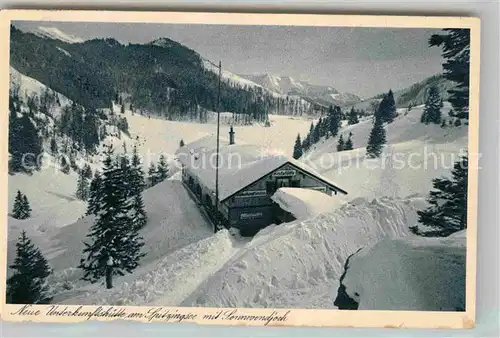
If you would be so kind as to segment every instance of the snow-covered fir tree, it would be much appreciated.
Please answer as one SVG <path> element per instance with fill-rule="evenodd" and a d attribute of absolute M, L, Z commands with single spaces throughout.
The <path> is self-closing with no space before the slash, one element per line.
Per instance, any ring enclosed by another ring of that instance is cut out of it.
<path fill-rule="evenodd" d="M 443 66 L 444 74 L 445 78 L 452 81 L 458 85 L 448 90 L 449 95 L 448 100 L 451 104 L 457 117 L 468 119 L 469 106 L 470 48 L 470 29 L 459 29 L 447 28 L 443 30 L 443 34 L 436 34 L 432 35 L 429 41 L 430 46 L 438 46 L 442 47 L 442 57 L 446 60 Z"/>
<path fill-rule="evenodd" d="M 68 174 L 69 174 L 70 170 L 70 164 L 67 159 L 65 155 L 62 155 L 60 161 L 60 169 L 63 173 Z"/>
<path fill-rule="evenodd" d="M 79 199 L 86 202 L 89 197 L 89 184 L 88 179 L 87 179 L 83 170 L 80 170 L 77 184 L 76 197 Z"/>
<path fill-rule="evenodd" d="M 340 107 L 336 106 L 335 107 L 331 106 L 330 105 L 328 112 L 328 118 L 329 122 L 328 127 L 329 125 L 329 131 L 332 137 L 336 137 L 340 128 L 341 124 L 341 115 L 342 115 Z"/>
<path fill-rule="evenodd" d="M 27 196 L 23 194 L 22 198 L 22 202 L 23 218 L 24 219 L 30 218 L 32 210 L 29 202 Z"/>
<path fill-rule="evenodd" d="M 50 145 L 51 152 L 53 155 L 57 155 L 58 152 L 58 148 L 57 143 L 55 138 L 51 138 Z"/>
<path fill-rule="evenodd" d="M 84 168 L 82 170 L 84 177 L 90 180 L 91 178 L 92 180 L 92 170 L 89 164 L 85 164 Z"/>
<path fill-rule="evenodd" d="M 142 165 L 140 157 L 137 150 L 137 146 L 134 146 L 133 150 L 133 154 L 131 162 L 130 187 L 129 191 L 132 197 L 132 215 L 133 221 L 137 228 L 140 229 L 145 225 L 147 221 L 147 217 L 142 197 L 142 193 L 145 187 L 145 182 L 144 173 L 142 169 Z"/>
<path fill-rule="evenodd" d="M 344 149 L 345 150 L 353 150 L 353 144 L 352 137 L 353 135 L 351 131 L 349 134 L 348 140 L 345 142 Z"/>
<path fill-rule="evenodd" d="M 162 153 L 159 158 L 159 162 L 158 162 L 156 174 L 157 176 L 157 183 L 161 182 L 165 180 L 169 177 L 169 168 L 167 163 L 166 158 Z"/>
<path fill-rule="evenodd" d="M 97 215 L 100 209 L 101 203 L 102 191 L 101 187 L 102 181 L 101 175 L 99 171 L 96 171 L 92 180 L 89 187 L 89 195 L 86 215 Z"/>
<path fill-rule="evenodd" d="M 382 100 L 379 104 L 377 109 L 375 113 L 375 118 L 381 118 L 383 123 L 392 123 L 397 115 L 396 105 L 395 103 L 394 96 L 392 90 L 389 90 L 389 92 L 383 96 Z"/>
<path fill-rule="evenodd" d="M 148 169 L 148 182 L 150 188 L 158 183 L 157 176 L 157 172 L 156 165 L 153 163 L 151 163 Z"/>
<path fill-rule="evenodd" d="M 11 107 L 9 118 L 9 153 L 11 154 L 9 162 L 9 170 L 12 172 L 30 172 L 38 169 L 39 165 L 36 160 L 37 156 L 42 153 L 42 139 L 29 113 L 22 113 L 20 109 L 21 105 L 21 101 L 19 97 L 10 95 L 10 100 L 14 102 L 10 105 Z M 31 154 L 34 156 L 23 156 L 26 154 Z"/>
<path fill-rule="evenodd" d="M 462 155 L 459 160 L 455 162 L 454 167 L 451 173 L 451 178 L 434 178 L 433 183 L 434 190 L 429 193 L 428 201 L 429 205 L 427 209 L 421 211 L 417 211 L 419 218 L 419 223 L 425 227 L 422 230 L 418 225 L 410 227 L 411 231 L 416 234 L 429 237 L 440 236 L 447 236 L 457 231 L 463 230 L 467 228 L 467 199 L 468 177 L 468 155 Z"/>
<path fill-rule="evenodd" d="M 18 190 L 14 201 L 13 209 L 12 213 L 12 217 L 16 219 L 24 219 L 25 212 L 24 209 L 23 199 L 23 195 L 20 190 Z"/>
<path fill-rule="evenodd" d="M 338 140 L 337 147 L 337 151 L 339 152 L 344 150 L 344 144 L 343 135 L 340 135 L 340 136 Z"/>
<path fill-rule="evenodd" d="M 383 123 L 381 117 L 377 118 L 376 116 L 374 124 L 369 136 L 368 144 L 366 149 L 368 158 L 375 158 L 380 156 L 382 152 L 384 144 L 386 143 L 386 134 Z"/>
<path fill-rule="evenodd" d="M 439 89 L 435 86 L 431 86 L 429 89 L 429 93 L 425 102 L 425 106 L 421 118 L 421 122 L 427 124 L 432 123 L 437 124 L 441 124 L 441 98 L 439 93 Z"/>
<path fill-rule="evenodd" d="M 132 197 L 132 208 L 131 215 L 132 221 L 136 230 L 140 230 L 141 229 L 146 225 L 147 221 L 147 214 L 145 210 L 144 201 L 143 203 L 142 193 L 140 193 Z"/>
<path fill-rule="evenodd" d="M 303 155 L 302 146 L 302 142 L 300 136 L 300 134 L 298 134 L 294 145 L 293 152 L 293 157 L 294 159 L 298 159 Z"/>
<path fill-rule="evenodd" d="M 358 112 L 352 107 L 348 115 L 348 124 L 351 125 L 359 123 Z"/>
<path fill-rule="evenodd" d="M 313 143 L 315 143 L 319 142 L 321 135 L 321 131 L 320 133 L 321 127 L 321 117 L 320 119 L 315 126 L 314 125 L 312 137 Z"/>
<path fill-rule="evenodd" d="M 144 172 L 142 168 L 142 164 L 141 159 L 138 153 L 137 147 L 138 146 L 134 145 L 131 161 L 131 195 L 135 196 L 136 195 L 142 193 L 146 186 L 145 181 L 145 176 Z"/>
<path fill-rule="evenodd" d="M 113 152 L 110 148 L 106 155 L 102 177 L 101 190 L 102 194 L 100 209 L 96 216 L 95 222 L 87 235 L 89 242 L 84 242 L 85 246 L 79 268 L 83 269 L 84 273 L 83 279 L 95 283 L 105 276 L 106 288 L 112 288 L 112 278 L 116 275 L 122 276 L 126 273 L 130 273 L 139 265 L 139 261 L 145 254 L 140 252 L 144 243 L 138 233 L 137 227 L 134 223 L 132 202 L 128 197 L 129 184 L 126 178 L 126 172 L 122 169 L 125 164 L 123 157 L 119 164 L 114 163 L 112 156 Z"/>
<path fill-rule="evenodd" d="M 46 260 L 38 248 L 33 245 L 27 236 L 25 231 L 23 230 L 16 245 L 16 257 L 13 263 L 10 267 L 14 273 L 7 279 L 7 303 L 18 304 L 46 304 L 50 302 L 51 298 L 48 294 L 48 286 L 46 282 L 47 277 L 51 274 L 51 270 Z"/>

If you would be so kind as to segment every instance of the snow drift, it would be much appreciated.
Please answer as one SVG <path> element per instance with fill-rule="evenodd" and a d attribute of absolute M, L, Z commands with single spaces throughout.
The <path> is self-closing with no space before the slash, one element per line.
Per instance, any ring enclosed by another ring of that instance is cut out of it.
<path fill-rule="evenodd" d="M 345 203 L 339 199 L 328 195 L 322 192 L 310 189 L 296 188 L 279 188 L 272 197 L 273 201 L 280 205 L 282 209 L 289 212 L 298 219 L 304 219 L 337 209 Z"/>
<path fill-rule="evenodd" d="M 216 273 L 205 281 L 196 292 L 180 304 L 184 306 L 231 307 L 252 307 L 335 308 L 333 304 L 346 258 L 360 248 L 373 244 L 386 237 L 400 237 L 408 234 L 408 224 L 414 224 L 417 217 L 416 212 L 424 202 L 420 199 L 404 199 L 400 200 L 376 199 L 370 202 L 358 200 L 357 205 L 347 205 L 333 212 L 324 214 L 305 220 L 269 227 L 262 230 Z"/>
<path fill-rule="evenodd" d="M 466 231 L 461 231 L 448 237 L 440 238 L 430 238 L 411 236 L 395 239 L 386 239 L 373 246 L 362 250 L 351 257 L 345 276 L 342 282 L 348 295 L 359 304 L 359 309 L 372 310 L 407 310 L 430 311 L 465 311 L 465 293 Z"/>
<path fill-rule="evenodd" d="M 62 302 L 67 304 L 118 305 L 131 305 L 135 306 L 152 305 L 175 306 L 186 297 L 205 279 L 222 265 L 233 252 L 233 246 L 228 230 L 222 230 L 215 235 L 184 247 L 168 255 L 156 263 L 152 269 L 139 268 L 136 272 L 123 278 L 113 289 L 107 290 L 102 286 L 97 290 L 87 291 L 76 297 Z"/>
<path fill-rule="evenodd" d="M 147 254 L 141 261 L 141 267 L 153 269 L 159 261 L 175 251 L 213 235 L 212 229 L 208 222 L 200 212 L 195 203 L 190 197 L 180 181 L 168 180 L 144 191 L 143 198 L 148 218 L 148 223 L 140 232 L 140 236 L 144 238 L 145 245 L 142 250 Z M 89 288 L 92 290 L 101 287 L 97 285 L 89 285 L 85 282 L 81 281 L 82 271 L 76 268 L 79 263 L 88 231 L 93 224 L 94 216 L 85 216 L 74 223 L 58 228 L 52 228 L 44 232 L 36 231 L 36 227 L 28 228 L 28 234 L 35 244 L 40 248 L 54 272 L 50 280 L 56 294 L 53 302 L 60 302 L 66 299 L 71 298 Z M 9 265 L 15 256 L 15 243 L 19 234 L 20 228 L 27 228 L 33 219 L 24 220 L 25 225 L 13 228 L 10 227 L 14 220 L 9 218 L 9 236 L 8 255 Z M 116 278 L 117 285 L 122 278 Z"/>

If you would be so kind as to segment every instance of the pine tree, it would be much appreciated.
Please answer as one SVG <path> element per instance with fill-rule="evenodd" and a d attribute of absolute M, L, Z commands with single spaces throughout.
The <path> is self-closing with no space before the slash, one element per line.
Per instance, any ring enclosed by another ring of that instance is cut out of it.
<path fill-rule="evenodd" d="M 39 249 L 35 247 L 27 236 L 25 231 L 23 230 L 16 245 L 16 258 L 10 268 L 14 271 L 12 275 L 7 281 L 7 303 L 16 304 L 46 304 L 50 302 L 51 298 L 48 294 L 48 287 L 46 283 L 47 277 L 51 274 L 51 270 L 46 260 L 43 256 Z"/>
<path fill-rule="evenodd" d="M 382 152 L 383 146 L 386 142 L 386 135 L 382 120 L 382 118 L 375 118 L 375 122 L 369 136 L 368 144 L 366 149 L 367 151 L 367 156 L 370 158 L 375 158 L 380 156 Z"/>
<path fill-rule="evenodd" d="M 51 138 L 51 141 L 50 146 L 51 152 L 53 155 L 57 154 L 58 150 L 57 144 L 55 138 Z"/>
<path fill-rule="evenodd" d="M 182 147 L 184 147 L 185 143 L 184 142 L 182 138 L 179 144 L 180 149 Z"/>
<path fill-rule="evenodd" d="M 446 60 L 443 66 L 444 74 L 445 78 L 458 84 L 455 87 L 448 90 L 449 95 L 448 100 L 453 107 L 458 117 L 468 119 L 469 105 L 469 90 L 470 56 L 470 29 L 455 29 L 447 28 L 443 30 L 443 34 L 433 34 L 429 40 L 429 46 L 442 46 L 442 57 Z"/>
<path fill-rule="evenodd" d="M 100 172 L 96 171 L 92 180 L 90 184 L 89 191 L 89 195 L 87 209 L 86 215 L 97 215 L 100 209 L 102 193 L 102 178 Z"/>
<path fill-rule="evenodd" d="M 351 125 L 359 123 L 358 114 L 356 110 L 352 107 L 348 115 L 348 124 Z"/>
<path fill-rule="evenodd" d="M 339 140 L 338 138 L 337 151 L 339 152 L 344 150 L 344 144 L 343 135 L 340 135 Z"/>
<path fill-rule="evenodd" d="M 84 177 L 90 180 L 91 178 L 92 180 L 93 173 L 92 175 L 92 170 L 89 164 L 85 164 L 84 168 L 82 170 Z"/>
<path fill-rule="evenodd" d="M 375 112 L 375 118 L 380 118 L 383 122 L 390 123 L 394 120 L 397 115 L 396 107 L 394 98 L 392 90 L 388 90 L 390 91 L 386 94 L 384 96 Z"/>
<path fill-rule="evenodd" d="M 387 108 L 385 122 L 390 123 L 392 123 L 397 116 L 397 112 L 396 107 L 394 96 L 392 90 L 390 89 L 386 97 L 387 101 L 386 110 Z"/>
<path fill-rule="evenodd" d="M 36 160 L 37 156 L 42 153 L 42 140 L 38 133 L 38 130 L 28 114 L 25 113 L 18 119 L 16 109 L 10 112 L 9 123 L 9 152 L 11 153 L 10 170 L 14 172 L 30 172 L 34 169 L 38 169 L 39 165 Z M 32 156 L 23 156 L 26 154 L 32 154 Z"/>
<path fill-rule="evenodd" d="M 23 199 L 23 195 L 20 190 L 18 190 L 14 202 L 12 214 L 12 217 L 16 219 L 24 219 L 25 212 L 24 211 Z"/>
<path fill-rule="evenodd" d="M 134 145 L 131 162 L 131 195 L 134 196 L 141 193 L 145 188 L 146 185 L 145 182 L 144 172 L 142 168 L 142 163 L 136 145 Z"/>
<path fill-rule="evenodd" d="M 336 106 L 335 107 L 331 106 L 330 105 L 328 113 L 329 125 L 329 130 L 332 137 L 336 137 L 340 128 L 341 120 L 341 111 L 340 107 Z"/>
<path fill-rule="evenodd" d="M 313 142 L 314 143 L 315 143 L 319 142 L 320 138 L 320 131 L 321 121 L 320 119 L 316 125 L 315 125 L 312 136 Z"/>
<path fill-rule="evenodd" d="M 100 210 L 96 216 L 95 222 L 87 236 L 91 243 L 84 242 L 83 256 L 79 266 L 84 272 L 83 280 L 93 283 L 97 282 L 100 278 L 105 277 L 107 289 L 112 288 L 112 279 L 114 275 L 122 276 L 126 273 L 130 273 L 138 266 L 140 258 L 144 256 L 140 251 L 144 244 L 137 231 L 137 227 L 134 223 L 132 201 L 127 198 L 129 187 L 123 168 L 124 162 L 114 163 L 112 157 L 112 149 L 108 149 L 104 165 L 101 188 L 102 196 Z"/>
<path fill-rule="evenodd" d="M 300 136 L 300 134 L 298 134 L 294 145 L 293 153 L 293 157 L 294 159 L 298 159 L 303 155 L 302 146 L 302 142 Z"/>
<path fill-rule="evenodd" d="M 157 171 L 156 167 L 154 163 L 151 163 L 148 170 L 148 181 L 150 188 L 158 183 L 157 178 Z"/>
<path fill-rule="evenodd" d="M 132 198 L 132 207 L 131 218 L 136 230 L 140 230 L 141 229 L 146 225 L 147 221 L 147 215 L 145 209 L 145 208 L 142 197 L 142 193 L 139 193 Z"/>
<path fill-rule="evenodd" d="M 418 226 L 410 227 L 411 231 L 416 234 L 424 236 L 447 236 L 454 232 L 467 229 L 467 204 L 468 170 L 468 155 L 463 155 L 454 165 L 451 178 L 435 178 L 433 181 L 434 190 L 429 193 L 428 202 L 430 206 L 426 209 L 422 211 L 417 211 L 419 218 L 419 223 L 430 229 L 422 231 Z"/>
<path fill-rule="evenodd" d="M 353 135 L 351 131 L 349 134 L 349 135 L 348 139 L 345 144 L 344 146 L 344 150 L 353 150 L 353 148 L 352 135 Z"/>
<path fill-rule="evenodd" d="M 85 176 L 83 170 L 81 170 L 79 174 L 79 178 L 77 183 L 77 187 L 76 196 L 79 200 L 86 201 L 89 197 L 89 184 L 88 180 Z"/>
<path fill-rule="evenodd" d="M 158 183 L 163 181 L 168 178 L 169 171 L 168 164 L 167 164 L 165 156 L 162 154 L 160 156 L 157 168 L 157 181 Z"/>
<path fill-rule="evenodd" d="M 426 100 L 424 110 L 421 117 L 421 122 L 427 124 L 432 123 L 437 124 L 441 123 L 441 100 L 437 86 L 431 86 Z"/>
<path fill-rule="evenodd" d="M 136 144 L 133 149 L 133 154 L 131 162 L 130 187 L 130 193 L 133 197 L 132 198 L 132 215 L 133 221 L 139 231 L 146 224 L 147 220 L 147 216 L 142 198 L 142 193 L 145 187 L 145 182 L 144 173 L 142 169 L 142 165 L 137 149 Z"/>
<path fill-rule="evenodd" d="M 454 123 L 455 126 L 457 127 L 461 126 L 462 123 L 461 122 L 460 118 L 457 118 Z"/>
<path fill-rule="evenodd" d="M 23 195 L 22 198 L 22 208 L 23 212 L 22 219 L 26 219 L 32 216 L 31 215 L 32 210 L 26 195 Z"/>
<path fill-rule="evenodd" d="M 66 174 L 68 174 L 70 170 L 70 165 L 67 160 L 65 155 L 62 155 L 60 161 L 60 167 L 62 172 Z"/>

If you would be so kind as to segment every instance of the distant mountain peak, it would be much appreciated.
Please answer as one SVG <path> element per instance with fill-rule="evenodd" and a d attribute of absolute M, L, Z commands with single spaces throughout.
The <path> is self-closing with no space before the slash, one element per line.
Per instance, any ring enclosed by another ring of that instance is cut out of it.
<path fill-rule="evenodd" d="M 178 43 L 170 39 L 165 37 L 161 37 L 150 42 L 149 44 L 152 45 L 164 48 L 167 48 L 172 47 L 178 45 Z"/>
<path fill-rule="evenodd" d="M 359 102 L 360 98 L 353 94 L 340 92 L 332 86 L 328 85 L 319 85 L 313 84 L 309 81 L 299 80 L 287 75 L 278 75 L 267 73 L 266 74 L 254 75 L 243 75 L 241 76 L 248 79 L 267 89 L 283 95 L 297 95 L 309 100 L 311 100 L 323 105 L 332 105 L 330 104 L 341 105 L 352 103 Z"/>
<path fill-rule="evenodd" d="M 81 43 L 85 41 L 85 40 L 76 36 L 69 34 L 66 33 L 55 27 L 38 26 L 34 33 L 39 36 L 45 38 L 53 39 L 54 40 L 59 40 L 68 43 Z"/>

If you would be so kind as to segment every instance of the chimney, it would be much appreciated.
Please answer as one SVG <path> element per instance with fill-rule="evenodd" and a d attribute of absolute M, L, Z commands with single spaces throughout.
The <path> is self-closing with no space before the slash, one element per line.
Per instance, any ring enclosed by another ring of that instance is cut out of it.
<path fill-rule="evenodd" d="M 232 124 L 230 127 L 229 136 L 229 145 L 231 145 L 235 144 L 234 133 L 235 135 Z"/>

